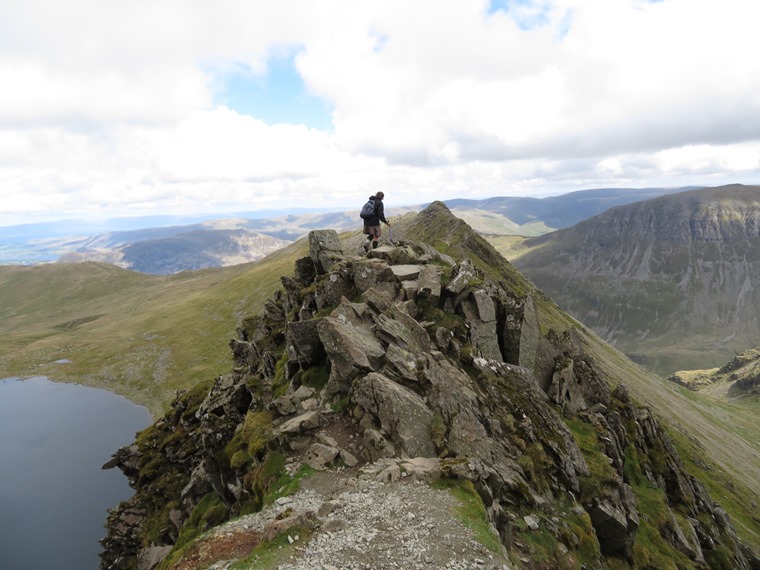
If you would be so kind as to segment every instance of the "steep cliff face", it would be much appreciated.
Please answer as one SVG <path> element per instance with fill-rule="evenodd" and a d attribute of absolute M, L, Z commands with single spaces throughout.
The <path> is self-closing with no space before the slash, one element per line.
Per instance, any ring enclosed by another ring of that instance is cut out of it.
<path fill-rule="evenodd" d="M 753 309 L 760 303 L 760 188 L 735 185 L 668 196 L 613 209 L 572 228 L 529 241 L 536 250 L 515 261 L 516 265 L 570 313 L 625 352 L 637 356 L 639 360 L 657 372 L 668 373 L 680 368 L 701 368 L 726 360 L 735 353 L 753 345 L 760 334 L 760 320 Z"/>
<path fill-rule="evenodd" d="M 436 230 L 439 244 L 467 245 L 472 257 L 456 259 L 423 243 L 378 248 L 366 256 L 348 253 L 333 231 L 310 233 L 310 256 L 300 260 L 261 314 L 245 319 L 232 346 L 234 371 L 175 399 L 172 411 L 116 454 L 109 466 L 121 467 L 137 491 L 134 497 L 111 512 L 102 568 L 193 568 L 190 544 L 200 532 L 229 518 L 262 509 L 282 487 L 305 475 L 302 465 L 326 472 L 389 479 L 420 470 L 424 477 L 468 481 L 476 491 L 512 565 L 524 568 L 603 568 L 619 559 L 634 567 L 751 568 L 724 511 L 712 501 L 704 487 L 686 472 L 671 441 L 652 414 L 634 403 L 623 386 L 612 386 L 584 351 L 576 328 L 544 328 L 539 316 L 545 301 L 480 239 L 437 202 L 420 215 L 409 235 L 422 236 Z M 309 514 L 290 512 L 277 524 L 280 531 L 293 524 L 307 527 L 314 536 L 327 531 L 329 509 L 320 508 Z"/>

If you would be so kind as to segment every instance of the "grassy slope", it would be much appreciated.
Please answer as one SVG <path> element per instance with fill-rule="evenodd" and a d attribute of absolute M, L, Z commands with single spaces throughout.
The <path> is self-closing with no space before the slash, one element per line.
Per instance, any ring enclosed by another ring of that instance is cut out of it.
<path fill-rule="evenodd" d="M 546 332 L 550 328 L 561 331 L 572 327 L 581 333 L 585 349 L 612 385 L 625 384 L 635 399 L 653 410 L 670 434 L 683 457 L 690 472 L 705 484 L 714 499 L 718 500 L 731 516 L 741 537 L 760 548 L 760 521 L 755 514 L 760 504 L 760 426 L 757 422 L 757 413 L 760 407 L 755 400 L 731 402 L 687 390 L 646 371 L 559 308 L 556 304 L 539 291 L 535 291 L 542 331 Z M 527 281 L 509 264 L 501 269 L 511 276 L 510 280 Z M 519 248 L 519 242 L 511 241 L 498 245 Z M 486 263 L 493 267 L 497 262 L 487 259 Z M 453 236 L 452 244 L 459 240 L 458 236 Z"/>
<path fill-rule="evenodd" d="M 292 272 L 294 260 L 306 254 L 306 244 L 298 242 L 256 263 L 225 268 L 182 273 L 170 276 L 150 276 L 99 263 L 26 267 L 0 266 L 0 371 L 2 376 L 48 375 L 54 380 L 78 382 L 111 390 L 149 407 L 154 415 L 160 414 L 176 390 L 188 388 L 201 380 L 229 371 L 231 363 L 228 342 L 242 316 L 258 312 L 267 298 L 280 286 L 279 277 Z M 60 359 L 68 359 L 70 363 L 54 364 Z"/>
<path fill-rule="evenodd" d="M 712 495 L 728 509 L 742 536 L 755 544 L 760 544 L 760 522 L 752 519 L 751 512 L 760 506 L 760 426 L 757 421 L 760 405 L 757 398 L 729 399 L 717 391 L 694 392 L 665 380 L 641 368 L 581 324 L 576 324 L 583 330 L 586 349 L 594 357 L 610 378 L 619 380 L 628 386 L 635 398 L 655 411 L 669 430 L 691 473 L 705 483 Z M 530 250 L 519 239 L 507 240 L 496 237 L 488 237 L 498 251 L 511 260 Z"/>

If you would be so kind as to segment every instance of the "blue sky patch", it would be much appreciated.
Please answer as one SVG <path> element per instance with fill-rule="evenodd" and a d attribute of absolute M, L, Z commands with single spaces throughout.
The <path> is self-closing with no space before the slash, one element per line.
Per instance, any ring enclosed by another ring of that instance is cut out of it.
<path fill-rule="evenodd" d="M 295 66 L 295 54 L 290 53 L 286 56 L 272 57 L 267 63 L 267 69 L 263 75 L 255 73 L 246 65 L 238 65 L 234 69 L 218 75 L 214 102 L 215 106 L 224 105 L 242 114 L 250 115 L 271 125 L 279 123 L 301 124 L 321 130 L 330 130 L 332 126 L 331 116 L 332 106 L 326 101 L 309 93 Z"/>
<path fill-rule="evenodd" d="M 502 11 L 508 14 L 517 24 L 520 28 L 527 31 L 548 25 L 550 21 L 551 6 L 549 2 L 538 0 L 489 0 L 488 13 L 491 14 Z"/>

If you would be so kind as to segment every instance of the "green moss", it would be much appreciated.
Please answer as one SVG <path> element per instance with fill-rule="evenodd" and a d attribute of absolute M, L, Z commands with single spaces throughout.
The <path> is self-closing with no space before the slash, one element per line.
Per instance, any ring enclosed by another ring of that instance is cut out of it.
<path fill-rule="evenodd" d="M 349 406 L 350 402 L 350 397 L 351 396 L 347 395 L 333 402 L 332 407 L 333 411 L 337 413 L 341 413 Z"/>
<path fill-rule="evenodd" d="M 706 553 L 705 556 L 705 561 L 710 569 L 719 570 L 730 570 L 734 568 L 733 559 L 734 557 L 732 552 L 724 546 L 720 545 L 715 549 Z"/>
<path fill-rule="evenodd" d="M 456 511 L 463 524 L 473 531 L 475 539 L 491 551 L 495 553 L 501 553 L 501 544 L 488 519 L 485 506 L 470 480 L 442 478 L 433 484 L 433 488 L 446 489 L 459 501 Z"/>
<path fill-rule="evenodd" d="M 437 410 L 431 423 L 431 434 L 432 440 L 438 450 L 440 450 L 444 447 L 445 441 L 446 426 L 442 414 Z"/>
<path fill-rule="evenodd" d="M 251 457 L 246 450 L 239 450 L 233 454 L 229 462 L 230 468 L 237 470 L 242 470 L 249 466 L 252 461 Z"/>
<path fill-rule="evenodd" d="M 314 388 L 318 391 L 322 389 L 326 385 L 329 378 L 329 373 L 325 365 L 318 366 L 313 366 L 309 369 L 305 370 L 300 380 L 302 385 L 305 385 Z"/>
<path fill-rule="evenodd" d="M 262 542 L 252 549 L 245 559 L 234 563 L 229 568 L 229 570 L 257 570 L 265 568 L 276 568 L 288 558 L 292 552 L 294 545 L 291 545 L 288 536 L 299 536 L 299 545 L 308 541 L 314 531 L 304 527 L 292 527 L 289 530 L 279 534 L 271 540 Z"/>
<path fill-rule="evenodd" d="M 545 475 L 549 472 L 549 468 L 552 464 L 552 460 L 547 456 L 541 443 L 537 442 L 526 447 L 523 455 L 518 459 L 518 463 L 523 469 L 526 475 L 535 485 L 540 490 L 547 490 L 549 487 L 549 482 Z"/>
<path fill-rule="evenodd" d="M 170 554 L 159 566 L 159 570 L 167 570 L 180 560 L 187 547 L 199 536 L 209 528 L 216 526 L 227 520 L 229 513 L 228 509 L 214 492 L 210 492 L 200 500 L 182 527 L 180 534 Z"/>
<path fill-rule="evenodd" d="M 286 367 L 288 360 L 287 352 L 283 351 L 281 356 L 276 365 L 275 372 L 275 376 L 272 387 L 272 394 L 273 398 L 277 398 L 286 394 L 288 388 L 289 382 L 286 376 Z"/>
<path fill-rule="evenodd" d="M 721 469 L 708 457 L 704 453 L 695 442 L 674 430 L 669 430 L 669 434 L 681 458 L 688 473 L 696 477 L 704 484 L 711 496 L 718 497 L 721 505 L 729 515 L 739 538 L 755 548 L 760 550 L 760 519 L 757 515 L 759 502 L 757 496 L 753 493 L 743 484 L 730 477 L 725 471 Z"/>
<path fill-rule="evenodd" d="M 670 522 L 670 515 L 668 511 L 667 499 L 663 491 L 647 481 L 643 484 L 633 486 L 641 521 L 635 539 L 633 550 L 633 556 L 634 566 L 638 568 L 651 568 L 679 570 L 684 570 L 699 567 L 664 540 L 660 531 Z"/>
<path fill-rule="evenodd" d="M 282 469 L 276 472 L 272 472 L 272 476 L 278 474 L 277 478 L 274 480 L 264 498 L 264 504 L 271 504 L 275 502 L 277 498 L 294 494 L 300 489 L 300 484 L 301 480 L 314 474 L 315 470 L 304 463 L 292 477 Z M 284 469 L 284 462 L 282 466 Z"/>
<path fill-rule="evenodd" d="M 238 468 L 258 456 L 265 447 L 267 442 L 271 436 L 272 418 L 271 412 L 265 411 L 255 412 L 250 410 L 246 415 L 242 428 L 235 434 L 230 442 L 225 448 L 224 453 L 228 460 L 230 467 L 234 469 L 233 458 Z M 239 452 L 245 452 L 247 457 L 242 456 Z"/>
<path fill-rule="evenodd" d="M 580 498 L 584 503 L 594 497 L 604 496 L 605 489 L 618 484 L 619 478 L 617 473 L 611 465 L 608 457 L 601 450 L 597 434 L 593 426 L 577 418 L 565 419 L 565 422 L 576 440 L 589 468 L 590 476 L 586 477 L 579 477 L 580 487 Z"/>

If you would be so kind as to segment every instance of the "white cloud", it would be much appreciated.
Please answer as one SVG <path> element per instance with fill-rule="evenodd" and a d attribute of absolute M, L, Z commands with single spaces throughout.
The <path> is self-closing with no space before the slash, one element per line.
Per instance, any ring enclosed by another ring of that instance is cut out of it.
<path fill-rule="evenodd" d="M 56 214 L 250 209 L 304 202 L 337 207 L 356 205 L 378 186 L 399 202 L 419 202 L 445 197 L 562 192 L 597 186 L 654 186 L 756 181 L 760 172 L 760 64 L 754 44 L 760 7 L 745 0 L 662 0 L 559 0 L 500 4 L 505 8 L 493 11 L 487 1 L 432 0 L 371 2 L 367 0 L 289 0 L 276 3 L 190 0 L 114 2 L 103 0 L 6 0 L 0 10 L 0 223 L 22 222 L 51 210 Z M 296 50 L 295 64 L 307 91 L 326 100 L 333 110 L 333 128 L 326 132 L 296 123 L 271 124 L 212 103 L 226 71 L 239 65 L 265 75 L 268 58 L 285 50 Z"/>

